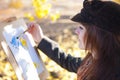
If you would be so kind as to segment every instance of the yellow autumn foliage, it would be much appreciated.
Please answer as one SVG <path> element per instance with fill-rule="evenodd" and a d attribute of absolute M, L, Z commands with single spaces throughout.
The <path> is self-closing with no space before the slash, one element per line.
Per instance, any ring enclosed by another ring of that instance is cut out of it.
<path fill-rule="evenodd" d="M 52 5 L 51 4 L 46 1 L 48 0 L 33 0 L 32 4 L 33 3 L 34 10 L 37 18 L 40 19 L 46 18 L 51 17 L 49 18 L 53 21 L 56 21 L 60 16 L 60 14 L 58 13 L 54 13 L 54 14 L 50 12 L 51 10 Z"/>
<path fill-rule="evenodd" d="M 115 2 L 120 4 L 120 0 L 112 0 Z"/>
<path fill-rule="evenodd" d="M 8 5 L 11 7 L 18 8 L 22 8 L 23 6 L 23 4 L 21 0 L 11 0 L 10 4 Z"/>

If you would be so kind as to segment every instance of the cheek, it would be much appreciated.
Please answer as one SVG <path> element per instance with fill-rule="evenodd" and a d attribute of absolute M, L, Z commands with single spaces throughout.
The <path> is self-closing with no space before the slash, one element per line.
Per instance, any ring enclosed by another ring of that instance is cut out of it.
<path fill-rule="evenodd" d="M 78 34 L 79 39 L 82 41 L 84 41 L 84 35 L 85 37 L 84 33 L 79 33 L 81 34 Z"/>
<path fill-rule="evenodd" d="M 84 38 L 85 40 L 85 34 L 83 33 L 79 34 L 78 33 L 79 41 L 79 46 L 81 49 L 85 49 L 85 43 Z"/>
<path fill-rule="evenodd" d="M 80 35 L 79 40 L 80 45 L 84 46 L 84 39 L 82 35 L 81 37 Z"/>
<path fill-rule="evenodd" d="M 86 30 L 84 29 L 77 28 L 75 31 L 75 32 L 78 36 L 79 40 L 81 44 L 84 44 L 84 42 Z"/>

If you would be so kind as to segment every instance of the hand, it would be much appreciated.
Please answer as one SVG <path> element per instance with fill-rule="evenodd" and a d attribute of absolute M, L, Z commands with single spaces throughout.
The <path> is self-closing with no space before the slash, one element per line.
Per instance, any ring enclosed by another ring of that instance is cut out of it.
<path fill-rule="evenodd" d="M 42 40 L 43 36 L 43 32 L 40 26 L 38 25 L 40 24 L 33 23 L 29 23 L 28 26 L 28 31 L 32 36 L 34 40 L 37 44 Z"/>

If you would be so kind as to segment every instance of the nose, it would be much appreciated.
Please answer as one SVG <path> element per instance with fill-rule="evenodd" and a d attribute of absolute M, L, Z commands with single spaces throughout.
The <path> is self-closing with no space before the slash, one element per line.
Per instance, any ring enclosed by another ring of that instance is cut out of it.
<path fill-rule="evenodd" d="M 75 31 L 76 34 L 80 34 L 79 28 L 76 28 Z"/>

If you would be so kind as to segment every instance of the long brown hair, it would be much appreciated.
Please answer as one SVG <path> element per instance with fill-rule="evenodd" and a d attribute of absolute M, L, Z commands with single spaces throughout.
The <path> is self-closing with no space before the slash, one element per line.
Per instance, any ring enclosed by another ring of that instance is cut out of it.
<path fill-rule="evenodd" d="M 97 57 L 96 59 L 92 58 L 93 59 L 91 64 L 92 65 L 88 66 L 88 69 L 83 76 L 84 79 L 87 80 L 120 80 L 120 33 L 116 34 L 114 34 L 110 32 L 105 31 L 93 25 L 88 25 L 84 23 L 82 23 L 86 28 L 87 29 L 85 40 L 86 46 L 86 50 L 89 49 L 90 49 L 91 52 L 95 51 L 95 57 Z M 86 79 L 84 78 L 85 76 L 86 78 Z"/>

